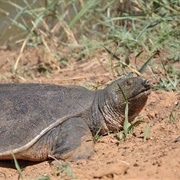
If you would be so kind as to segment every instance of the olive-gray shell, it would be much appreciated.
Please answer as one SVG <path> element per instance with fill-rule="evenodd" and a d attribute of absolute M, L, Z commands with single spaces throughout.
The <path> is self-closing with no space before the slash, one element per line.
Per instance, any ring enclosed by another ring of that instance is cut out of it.
<path fill-rule="evenodd" d="M 19 152 L 23 148 L 35 142 L 48 131 L 54 127 L 60 124 L 65 120 L 69 118 L 85 112 L 91 105 L 93 100 L 94 92 L 88 90 L 82 87 L 74 86 L 63 86 L 36 84 L 1 84 L 0 87 L 0 155 L 6 153 L 13 151 L 14 152 Z"/>

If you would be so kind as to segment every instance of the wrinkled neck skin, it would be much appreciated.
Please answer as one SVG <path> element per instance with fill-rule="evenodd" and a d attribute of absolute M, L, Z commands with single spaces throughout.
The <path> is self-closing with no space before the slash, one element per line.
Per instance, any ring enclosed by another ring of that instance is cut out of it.
<path fill-rule="evenodd" d="M 115 131 L 121 129 L 122 129 L 123 124 L 124 120 L 124 114 L 125 104 L 123 104 L 121 108 L 119 105 L 118 109 L 115 105 L 105 89 L 97 91 L 96 92 L 93 104 L 91 107 L 89 114 L 89 118 L 91 123 L 90 128 L 93 134 L 96 134 L 98 131 L 100 134 L 104 134 L 108 132 L 109 131 Z"/>

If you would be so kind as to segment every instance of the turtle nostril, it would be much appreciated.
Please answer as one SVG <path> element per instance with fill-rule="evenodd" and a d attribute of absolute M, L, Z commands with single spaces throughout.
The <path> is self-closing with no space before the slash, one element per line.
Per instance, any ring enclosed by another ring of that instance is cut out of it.
<path fill-rule="evenodd" d="M 144 86 L 150 88 L 151 82 L 151 81 L 147 79 L 145 80 L 144 81 Z"/>

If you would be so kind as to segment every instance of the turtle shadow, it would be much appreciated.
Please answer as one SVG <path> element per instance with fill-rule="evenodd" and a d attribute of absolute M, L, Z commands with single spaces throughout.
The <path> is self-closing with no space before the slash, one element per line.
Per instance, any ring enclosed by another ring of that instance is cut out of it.
<path fill-rule="evenodd" d="M 13 169 L 17 169 L 13 160 L 0 160 L 0 167 Z M 21 169 L 23 169 L 28 166 L 32 166 L 43 162 L 39 162 L 27 161 L 23 160 L 19 160 L 17 161 Z"/>

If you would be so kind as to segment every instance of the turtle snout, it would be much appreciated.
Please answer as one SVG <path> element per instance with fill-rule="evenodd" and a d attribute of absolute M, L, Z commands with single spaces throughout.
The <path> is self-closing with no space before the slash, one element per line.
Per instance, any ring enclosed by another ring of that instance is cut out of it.
<path fill-rule="evenodd" d="M 147 89 L 150 89 L 151 83 L 151 81 L 147 79 L 145 81 L 144 79 L 143 85 L 144 83 L 144 87 Z"/>

